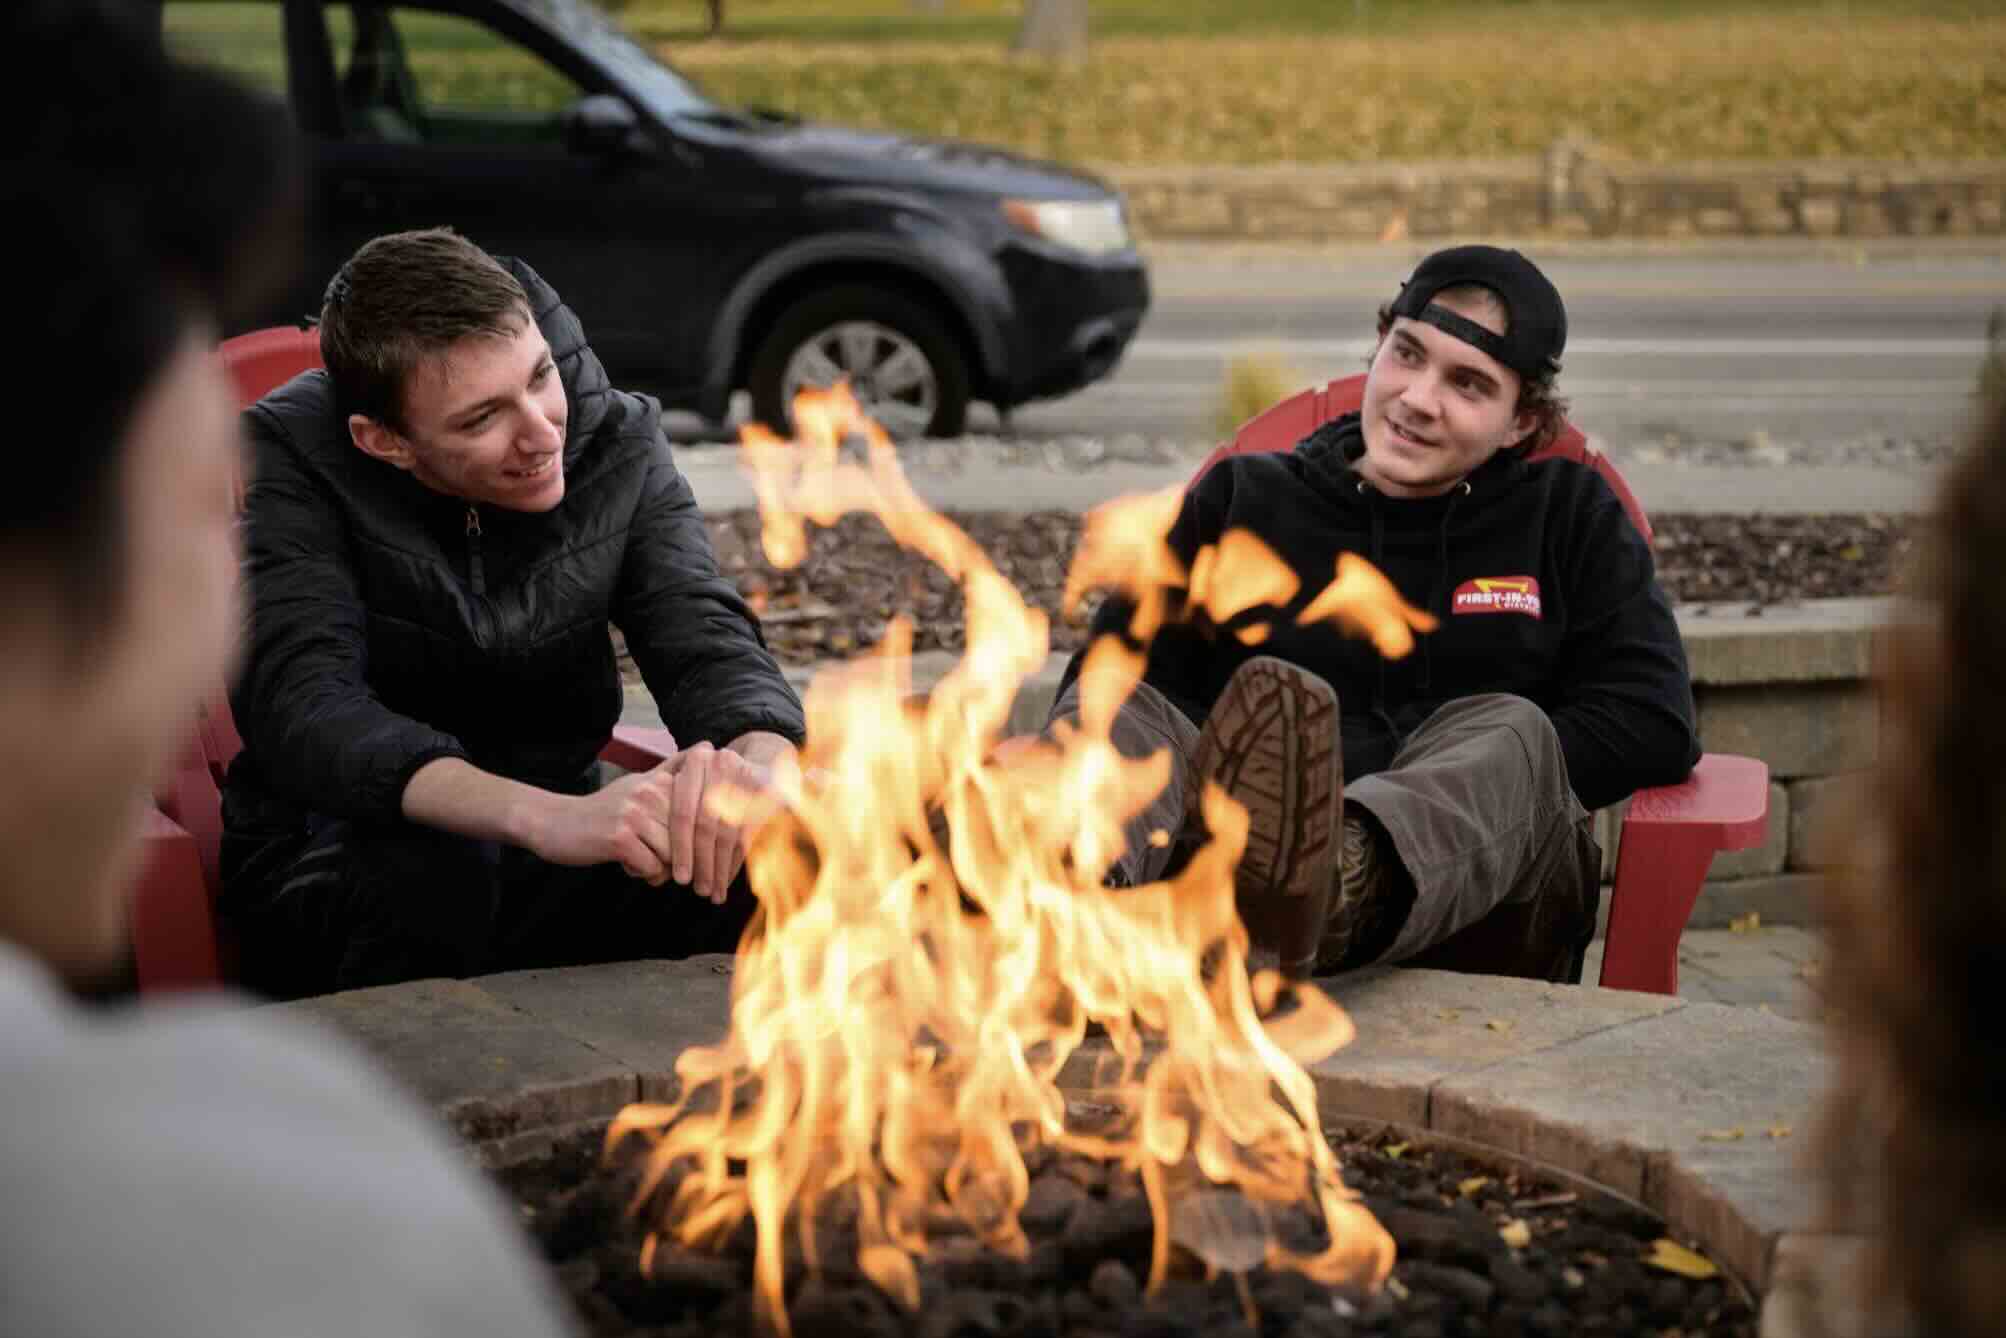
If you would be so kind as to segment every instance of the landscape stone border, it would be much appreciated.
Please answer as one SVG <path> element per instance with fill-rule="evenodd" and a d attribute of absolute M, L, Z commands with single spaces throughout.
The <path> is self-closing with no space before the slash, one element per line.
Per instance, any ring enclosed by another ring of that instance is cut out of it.
<path fill-rule="evenodd" d="M 1390 241 L 1458 236 L 1689 239 L 1744 237 L 1850 238 L 1995 236 L 2006 232 L 2006 159 L 1918 163 L 1871 161 L 1632 163 L 1608 159 L 1583 140 L 1563 138 L 1538 157 L 1463 161 L 1245 166 L 1105 166 L 1099 172 L 1123 192 L 1137 233 L 1148 241 Z"/>
<path fill-rule="evenodd" d="M 1859 1235 L 1821 1236 L 1809 1174 L 1799 1165 L 1813 1111 L 1827 1080 L 1827 1062 L 1815 1028 L 1762 1011 L 1641 994 L 1429 971 L 1377 969 L 1323 982 L 1357 1024 L 1358 1040 L 1312 1069 L 1325 1121 L 1392 1121 L 1535 1159 L 1641 1201 L 1762 1295 L 1781 1279 L 1796 1288 L 1857 1248 Z M 372 1052 L 490 1166 L 518 1163 L 582 1124 L 603 1123 L 629 1101 L 672 1097 L 676 1054 L 722 1036 L 729 1014 L 732 959 L 714 956 L 508 973 L 466 982 L 432 980 L 346 993 L 275 1007 L 338 1028 Z M 1100 1058 L 1086 1053 L 1063 1078 L 1091 1091 Z"/>

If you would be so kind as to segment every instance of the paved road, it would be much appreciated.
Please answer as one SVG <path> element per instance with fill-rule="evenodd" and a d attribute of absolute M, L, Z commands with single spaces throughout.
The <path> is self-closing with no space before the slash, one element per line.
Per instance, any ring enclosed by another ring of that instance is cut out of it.
<path fill-rule="evenodd" d="M 1608 447 L 1653 511 L 1772 512 L 1915 511 L 1928 501 L 1934 470 L 1907 457 L 1955 443 L 1985 349 L 1987 316 L 2006 305 L 2006 244 L 1826 246 L 1745 244 L 1710 251 L 1629 245 L 1533 249 L 1568 299 L 1573 330 L 1563 382 L 1578 421 Z M 1013 441 L 1031 444 L 1136 438 L 1201 446 L 1214 436 L 1208 420 L 1229 359 L 1248 352 L 1276 353 L 1308 383 L 1362 367 L 1375 309 L 1423 252 L 1413 247 L 1277 248 L 1178 246 L 1153 252 L 1154 306 L 1141 334 L 1114 377 L 1077 395 L 1019 410 L 1010 425 Z M 914 469 L 914 482 L 933 505 L 1011 509 L 1089 505 L 1108 496 L 1173 483 L 1188 475 L 1191 459 L 1139 460 L 1117 449 L 1104 466 L 1080 474 L 997 463 L 975 442 L 951 472 Z M 682 454 L 706 507 L 749 506 L 752 496 L 729 451 L 695 448 Z M 978 406 L 970 430 L 994 434 L 998 421 Z"/>
<path fill-rule="evenodd" d="M 1778 441 L 1821 442 L 1879 434 L 1912 439 L 1952 434 L 1984 350 L 1986 316 L 2006 303 L 2006 246 L 1925 250 L 1755 250 L 1753 254 L 1577 249 L 1542 260 L 1569 304 L 1572 333 L 1563 380 L 1580 421 L 1617 448 L 1675 438 L 1739 442 L 1759 428 Z M 1013 426 L 1025 435 L 1142 433 L 1167 437 L 1202 428 L 1228 358 L 1261 349 L 1277 354 L 1310 379 L 1342 374 L 1363 365 L 1375 306 L 1390 295 L 1419 252 L 1407 247 L 1268 253 L 1183 247 L 1165 251 L 1152 266 L 1157 299 L 1140 336 L 1113 379 L 1071 398 L 1019 410 Z"/>

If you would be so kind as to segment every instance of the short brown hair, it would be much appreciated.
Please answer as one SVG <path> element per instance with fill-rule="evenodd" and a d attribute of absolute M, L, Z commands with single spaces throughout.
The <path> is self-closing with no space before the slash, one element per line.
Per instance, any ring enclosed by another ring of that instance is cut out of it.
<path fill-rule="evenodd" d="M 492 256 L 448 227 L 384 235 L 365 244 L 338 271 L 325 292 L 319 329 L 322 356 L 343 413 L 359 413 L 402 432 L 405 381 L 418 362 L 470 337 L 513 338 L 532 317 L 523 286 Z"/>
<path fill-rule="evenodd" d="M 1560 368 L 1556 365 L 1552 370 L 1536 378 L 1522 377 L 1514 415 L 1533 414 L 1536 419 L 1534 429 L 1511 448 L 1531 452 L 1550 444 L 1561 432 L 1570 405 L 1560 393 L 1557 385 Z M 1491 289 L 1477 284 L 1462 284 L 1441 290 L 1434 297 L 1477 302 L 1495 311 L 1503 324 L 1509 326 L 1510 314 L 1502 298 Z M 1390 301 L 1377 308 L 1377 335 L 1381 342 L 1389 332 L 1394 318 Z M 1376 343 L 1366 362 L 1369 366 L 1379 353 Z"/>

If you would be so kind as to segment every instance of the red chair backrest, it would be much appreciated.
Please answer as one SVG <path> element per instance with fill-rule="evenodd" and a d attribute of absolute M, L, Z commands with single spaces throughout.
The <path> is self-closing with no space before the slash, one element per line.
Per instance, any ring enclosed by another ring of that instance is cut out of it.
<path fill-rule="evenodd" d="M 268 393 L 302 372 L 323 366 L 317 331 L 291 326 L 257 329 L 224 341 L 219 346 L 218 353 L 238 392 L 240 405 L 247 408 Z"/>
<path fill-rule="evenodd" d="M 205 707 L 176 771 L 156 799 L 162 811 L 195 837 L 204 876 L 212 892 L 218 887 L 218 864 L 221 830 L 220 791 L 228 766 L 243 746 L 229 708 L 226 692 L 220 687 Z M 272 327 L 222 341 L 217 352 L 236 389 L 241 407 L 247 407 L 296 375 L 322 365 L 317 333 L 295 327 Z"/>
<path fill-rule="evenodd" d="M 1194 483 L 1221 460 L 1233 455 L 1287 451 L 1323 423 L 1360 409 L 1367 374 L 1358 373 L 1295 394 L 1242 424 L 1231 442 L 1221 445 L 1201 464 L 1192 479 Z M 1609 458 L 1570 422 L 1563 422 L 1562 430 L 1551 443 L 1533 452 L 1528 459 L 1564 458 L 1588 465 L 1607 481 L 1647 544 L 1654 538 L 1647 514 Z"/>

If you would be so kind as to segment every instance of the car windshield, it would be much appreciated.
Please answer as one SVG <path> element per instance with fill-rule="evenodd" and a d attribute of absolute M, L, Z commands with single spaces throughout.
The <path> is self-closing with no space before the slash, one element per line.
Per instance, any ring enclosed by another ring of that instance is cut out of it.
<path fill-rule="evenodd" d="M 563 34 L 577 49 L 611 73 L 657 117 L 727 117 L 734 115 L 704 94 L 695 84 L 666 66 L 588 0 L 509 0 L 510 5 L 541 20 L 550 28 Z"/>

